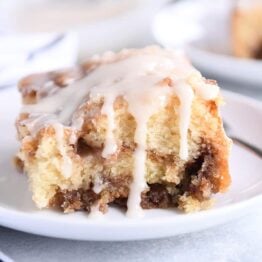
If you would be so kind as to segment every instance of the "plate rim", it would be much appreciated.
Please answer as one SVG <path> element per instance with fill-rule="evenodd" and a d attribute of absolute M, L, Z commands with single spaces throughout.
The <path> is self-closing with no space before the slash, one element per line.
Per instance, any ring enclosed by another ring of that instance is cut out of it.
<path fill-rule="evenodd" d="M 3 220 L 2 210 L 5 208 L 0 207 L 0 225 L 8 228 L 26 233 L 42 236 L 62 239 L 92 241 L 130 241 L 156 239 L 164 238 L 188 233 L 197 232 L 230 222 L 237 218 L 240 218 L 252 212 L 253 208 L 262 202 L 262 193 L 248 199 L 222 207 L 219 207 L 215 209 L 211 209 L 189 214 L 183 214 L 175 219 L 169 216 L 167 217 L 161 217 L 161 220 L 154 221 L 154 219 L 141 219 L 141 223 L 137 227 L 137 223 L 128 218 L 127 217 L 128 224 L 120 224 L 114 223 L 110 224 L 98 223 L 102 221 L 86 219 L 87 220 L 78 224 L 71 224 L 70 221 L 63 221 L 63 227 L 58 220 L 59 219 L 50 220 L 50 218 L 42 217 L 41 218 L 35 217 L 27 217 L 31 215 L 11 210 L 5 212 L 7 218 Z M 180 226 L 192 222 L 196 223 L 200 221 L 216 219 L 218 217 L 220 218 L 216 222 L 188 230 L 181 229 L 177 230 L 171 230 L 167 233 L 166 228 L 164 231 L 165 233 L 154 236 L 154 234 L 140 236 L 132 234 L 126 237 L 126 230 L 152 230 L 152 226 L 161 226 L 162 228 Z M 24 226 L 21 223 L 15 226 L 9 219 L 14 216 L 18 219 L 27 219 L 30 225 Z M 85 231 L 85 234 L 81 235 L 75 234 L 71 229 L 69 232 L 61 234 L 61 229 L 65 229 L 66 226 L 77 227 L 77 232 Z M 91 236 L 86 234 L 94 225 L 99 228 L 100 233 L 95 236 L 91 234 Z M 46 227 L 52 228 L 58 226 L 60 233 L 47 231 L 45 231 Z M 51 225 L 45 224 L 44 230 L 40 227 L 34 227 L 37 225 L 47 221 L 54 224 Z M 113 232 L 111 233 L 113 237 L 102 234 L 110 228 Z M 68 214 L 60 214 L 64 216 Z M 230 218 L 226 217 L 230 214 Z M 33 225 L 33 229 L 29 229 Z M 119 233 L 122 237 L 118 237 Z"/>

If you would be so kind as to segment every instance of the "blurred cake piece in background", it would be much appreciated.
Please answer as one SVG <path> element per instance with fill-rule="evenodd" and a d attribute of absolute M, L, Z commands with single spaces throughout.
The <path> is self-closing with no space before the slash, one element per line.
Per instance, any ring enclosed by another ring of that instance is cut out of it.
<path fill-rule="evenodd" d="M 246 58 L 262 59 L 262 0 L 239 0 L 233 15 L 232 23 L 233 49 L 234 54 L 239 57 Z"/>

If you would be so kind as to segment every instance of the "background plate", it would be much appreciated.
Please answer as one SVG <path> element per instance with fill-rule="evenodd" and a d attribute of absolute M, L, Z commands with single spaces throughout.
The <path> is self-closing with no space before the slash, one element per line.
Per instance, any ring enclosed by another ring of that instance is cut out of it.
<path fill-rule="evenodd" d="M 166 47 L 174 48 L 185 48 L 187 54 L 190 58 L 195 66 L 211 76 L 221 77 L 239 82 L 244 82 L 262 89 L 262 61 L 251 59 L 240 59 L 232 55 L 231 38 L 231 19 L 234 1 L 222 0 L 213 1 L 205 0 L 185 0 L 169 5 L 163 9 L 156 15 L 152 28 L 154 36 L 157 42 Z"/>

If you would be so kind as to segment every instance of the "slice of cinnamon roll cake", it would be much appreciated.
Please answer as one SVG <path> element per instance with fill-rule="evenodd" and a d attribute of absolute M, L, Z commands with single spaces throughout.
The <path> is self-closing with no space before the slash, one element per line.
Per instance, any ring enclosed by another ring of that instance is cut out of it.
<path fill-rule="evenodd" d="M 96 55 L 84 64 L 73 69 L 28 76 L 20 81 L 19 87 L 24 103 L 16 123 L 21 146 L 17 156 L 17 162 L 28 176 L 35 204 L 40 208 L 60 207 L 64 212 L 83 210 L 93 213 L 106 212 L 111 202 L 127 209 L 127 215 L 131 217 L 143 215 L 143 209 L 176 207 L 187 212 L 196 211 L 209 207 L 212 194 L 225 191 L 230 184 L 228 161 L 231 142 L 225 134 L 218 108 L 222 101 L 216 81 L 205 79 L 181 54 L 154 46 L 141 49 L 122 50 L 118 53 L 107 52 L 101 56 Z"/>

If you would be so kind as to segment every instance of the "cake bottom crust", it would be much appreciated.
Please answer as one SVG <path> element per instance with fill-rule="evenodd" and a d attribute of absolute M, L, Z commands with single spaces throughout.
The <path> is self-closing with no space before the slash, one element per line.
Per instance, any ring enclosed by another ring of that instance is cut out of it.
<path fill-rule="evenodd" d="M 211 207 L 214 201 L 207 199 L 201 201 L 187 194 L 180 196 L 176 194 L 172 194 L 168 192 L 167 188 L 163 185 L 159 184 L 153 184 L 149 186 L 149 190 L 143 193 L 141 199 L 141 207 L 144 209 L 151 209 L 158 208 L 162 209 L 173 208 L 175 207 L 186 212 L 192 212 L 201 210 L 206 209 Z M 85 211 L 90 214 L 91 208 L 99 199 L 99 195 L 91 190 L 87 190 L 79 189 L 80 190 L 64 191 L 58 191 L 50 202 L 50 207 L 57 208 L 67 213 L 78 211 Z M 127 197 L 119 197 L 109 204 L 127 210 Z M 104 206 L 102 203 L 99 208 L 101 212 L 106 213 L 108 203 L 104 203 Z"/>

